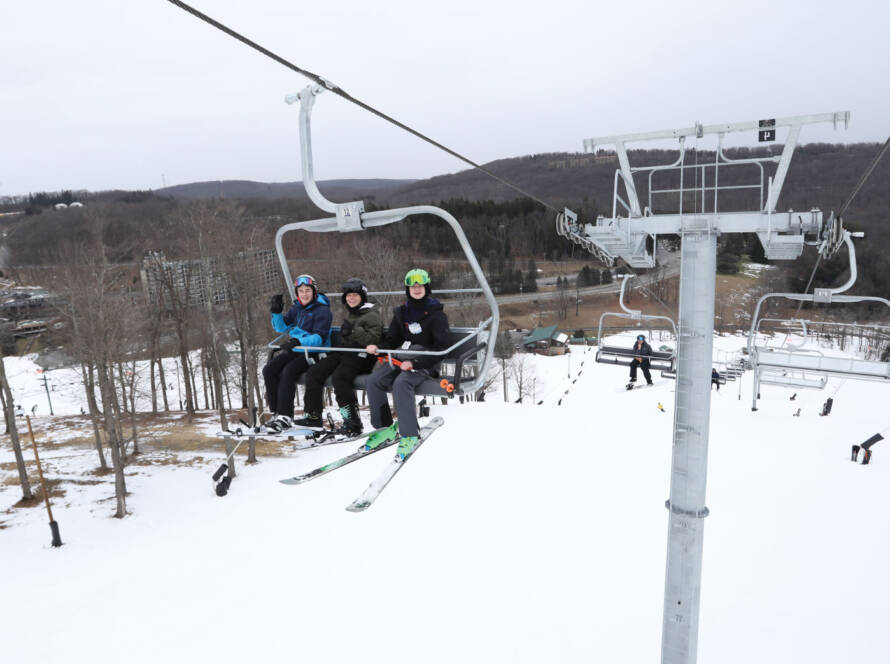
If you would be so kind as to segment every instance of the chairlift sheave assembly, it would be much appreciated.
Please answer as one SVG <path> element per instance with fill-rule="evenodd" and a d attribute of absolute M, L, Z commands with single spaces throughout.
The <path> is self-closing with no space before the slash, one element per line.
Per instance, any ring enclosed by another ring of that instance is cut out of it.
<path fill-rule="evenodd" d="M 296 298 L 293 280 L 283 249 L 283 238 L 286 233 L 298 230 L 313 232 L 357 232 L 402 221 L 413 215 L 431 215 L 442 219 L 454 232 L 479 285 L 479 289 L 436 289 L 437 294 L 482 292 L 491 314 L 474 327 L 451 327 L 451 345 L 443 351 L 411 351 L 411 355 L 427 355 L 443 357 L 442 376 L 436 379 L 430 378 L 417 389 L 417 394 L 428 396 L 460 396 L 476 392 L 481 388 L 492 361 L 499 324 L 499 312 L 495 298 L 479 264 L 459 223 L 449 212 L 436 206 L 422 205 L 366 212 L 362 201 L 335 203 L 325 198 L 319 190 L 314 179 L 311 140 L 311 113 L 317 96 L 326 90 L 322 85 L 309 85 L 297 94 L 286 98 L 287 103 L 300 103 L 299 121 L 303 183 L 308 196 L 320 209 L 334 215 L 329 217 L 285 224 L 278 229 L 275 238 L 275 247 L 282 273 L 292 301 Z M 338 347 L 339 328 L 332 328 L 332 345 L 329 351 L 361 352 L 360 349 Z M 356 389 L 364 389 L 367 375 L 356 378 Z M 268 345 L 274 350 L 284 335 L 280 335 Z M 381 355 L 390 359 L 397 351 L 382 351 Z M 388 291 L 368 293 L 372 295 L 392 294 Z M 308 355 L 310 348 L 297 346 L 301 350 Z"/>

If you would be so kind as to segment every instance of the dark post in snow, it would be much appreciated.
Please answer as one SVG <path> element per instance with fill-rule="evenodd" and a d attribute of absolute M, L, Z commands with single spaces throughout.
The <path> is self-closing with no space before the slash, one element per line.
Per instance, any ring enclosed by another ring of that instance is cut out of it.
<path fill-rule="evenodd" d="M 48 383 L 45 370 L 39 370 L 42 374 L 45 389 L 47 396 L 50 413 L 50 415 L 54 415 L 50 395 L 50 391 L 48 387 Z"/>
<path fill-rule="evenodd" d="M 26 416 L 26 420 L 33 448 L 42 490 L 49 519 L 49 524 L 51 529 L 52 539 L 51 543 L 53 547 L 58 547 L 62 546 L 58 524 L 53 518 L 48 491 L 42 471 L 35 439 L 32 427 L 30 420 L 30 416 Z"/>

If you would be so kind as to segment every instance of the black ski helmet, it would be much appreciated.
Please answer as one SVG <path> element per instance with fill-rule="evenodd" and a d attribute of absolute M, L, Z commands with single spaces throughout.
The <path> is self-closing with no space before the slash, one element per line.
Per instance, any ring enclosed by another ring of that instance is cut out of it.
<path fill-rule="evenodd" d="M 353 277 L 344 282 L 341 289 L 342 293 L 341 299 L 344 305 L 348 307 L 346 300 L 346 295 L 350 293 L 355 293 L 361 296 L 361 302 L 360 306 L 364 305 L 367 301 L 367 296 L 368 290 L 366 285 L 361 279 Z"/>

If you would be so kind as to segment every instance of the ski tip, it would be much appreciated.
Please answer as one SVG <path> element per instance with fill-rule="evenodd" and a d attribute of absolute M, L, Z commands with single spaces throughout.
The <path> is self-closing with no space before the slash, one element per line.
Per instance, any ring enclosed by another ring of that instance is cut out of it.
<path fill-rule="evenodd" d="M 279 480 L 280 483 L 287 485 L 297 485 L 303 483 L 303 480 L 297 477 L 289 478 Z"/>
<path fill-rule="evenodd" d="M 361 512 L 367 509 L 370 505 L 370 503 L 365 501 L 360 502 L 355 502 L 346 507 L 346 511 L 356 513 Z"/>

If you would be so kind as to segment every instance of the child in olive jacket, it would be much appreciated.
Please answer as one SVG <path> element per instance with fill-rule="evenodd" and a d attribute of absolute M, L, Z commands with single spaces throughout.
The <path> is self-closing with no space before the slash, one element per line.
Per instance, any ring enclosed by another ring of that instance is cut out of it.
<path fill-rule="evenodd" d="M 296 426 L 322 427 L 323 390 L 326 379 L 330 376 L 343 420 L 344 432 L 348 435 L 358 435 L 363 428 L 353 381 L 359 374 L 370 373 L 374 366 L 376 357 L 364 351 L 359 353 L 345 352 L 329 352 L 326 357 L 317 361 L 306 373 L 305 417 L 295 421 Z M 342 300 L 347 312 L 346 318 L 341 326 L 339 347 L 365 349 L 369 345 L 379 343 L 382 336 L 383 326 L 379 308 L 367 300 L 367 287 L 359 278 L 351 278 L 342 285 Z"/>

